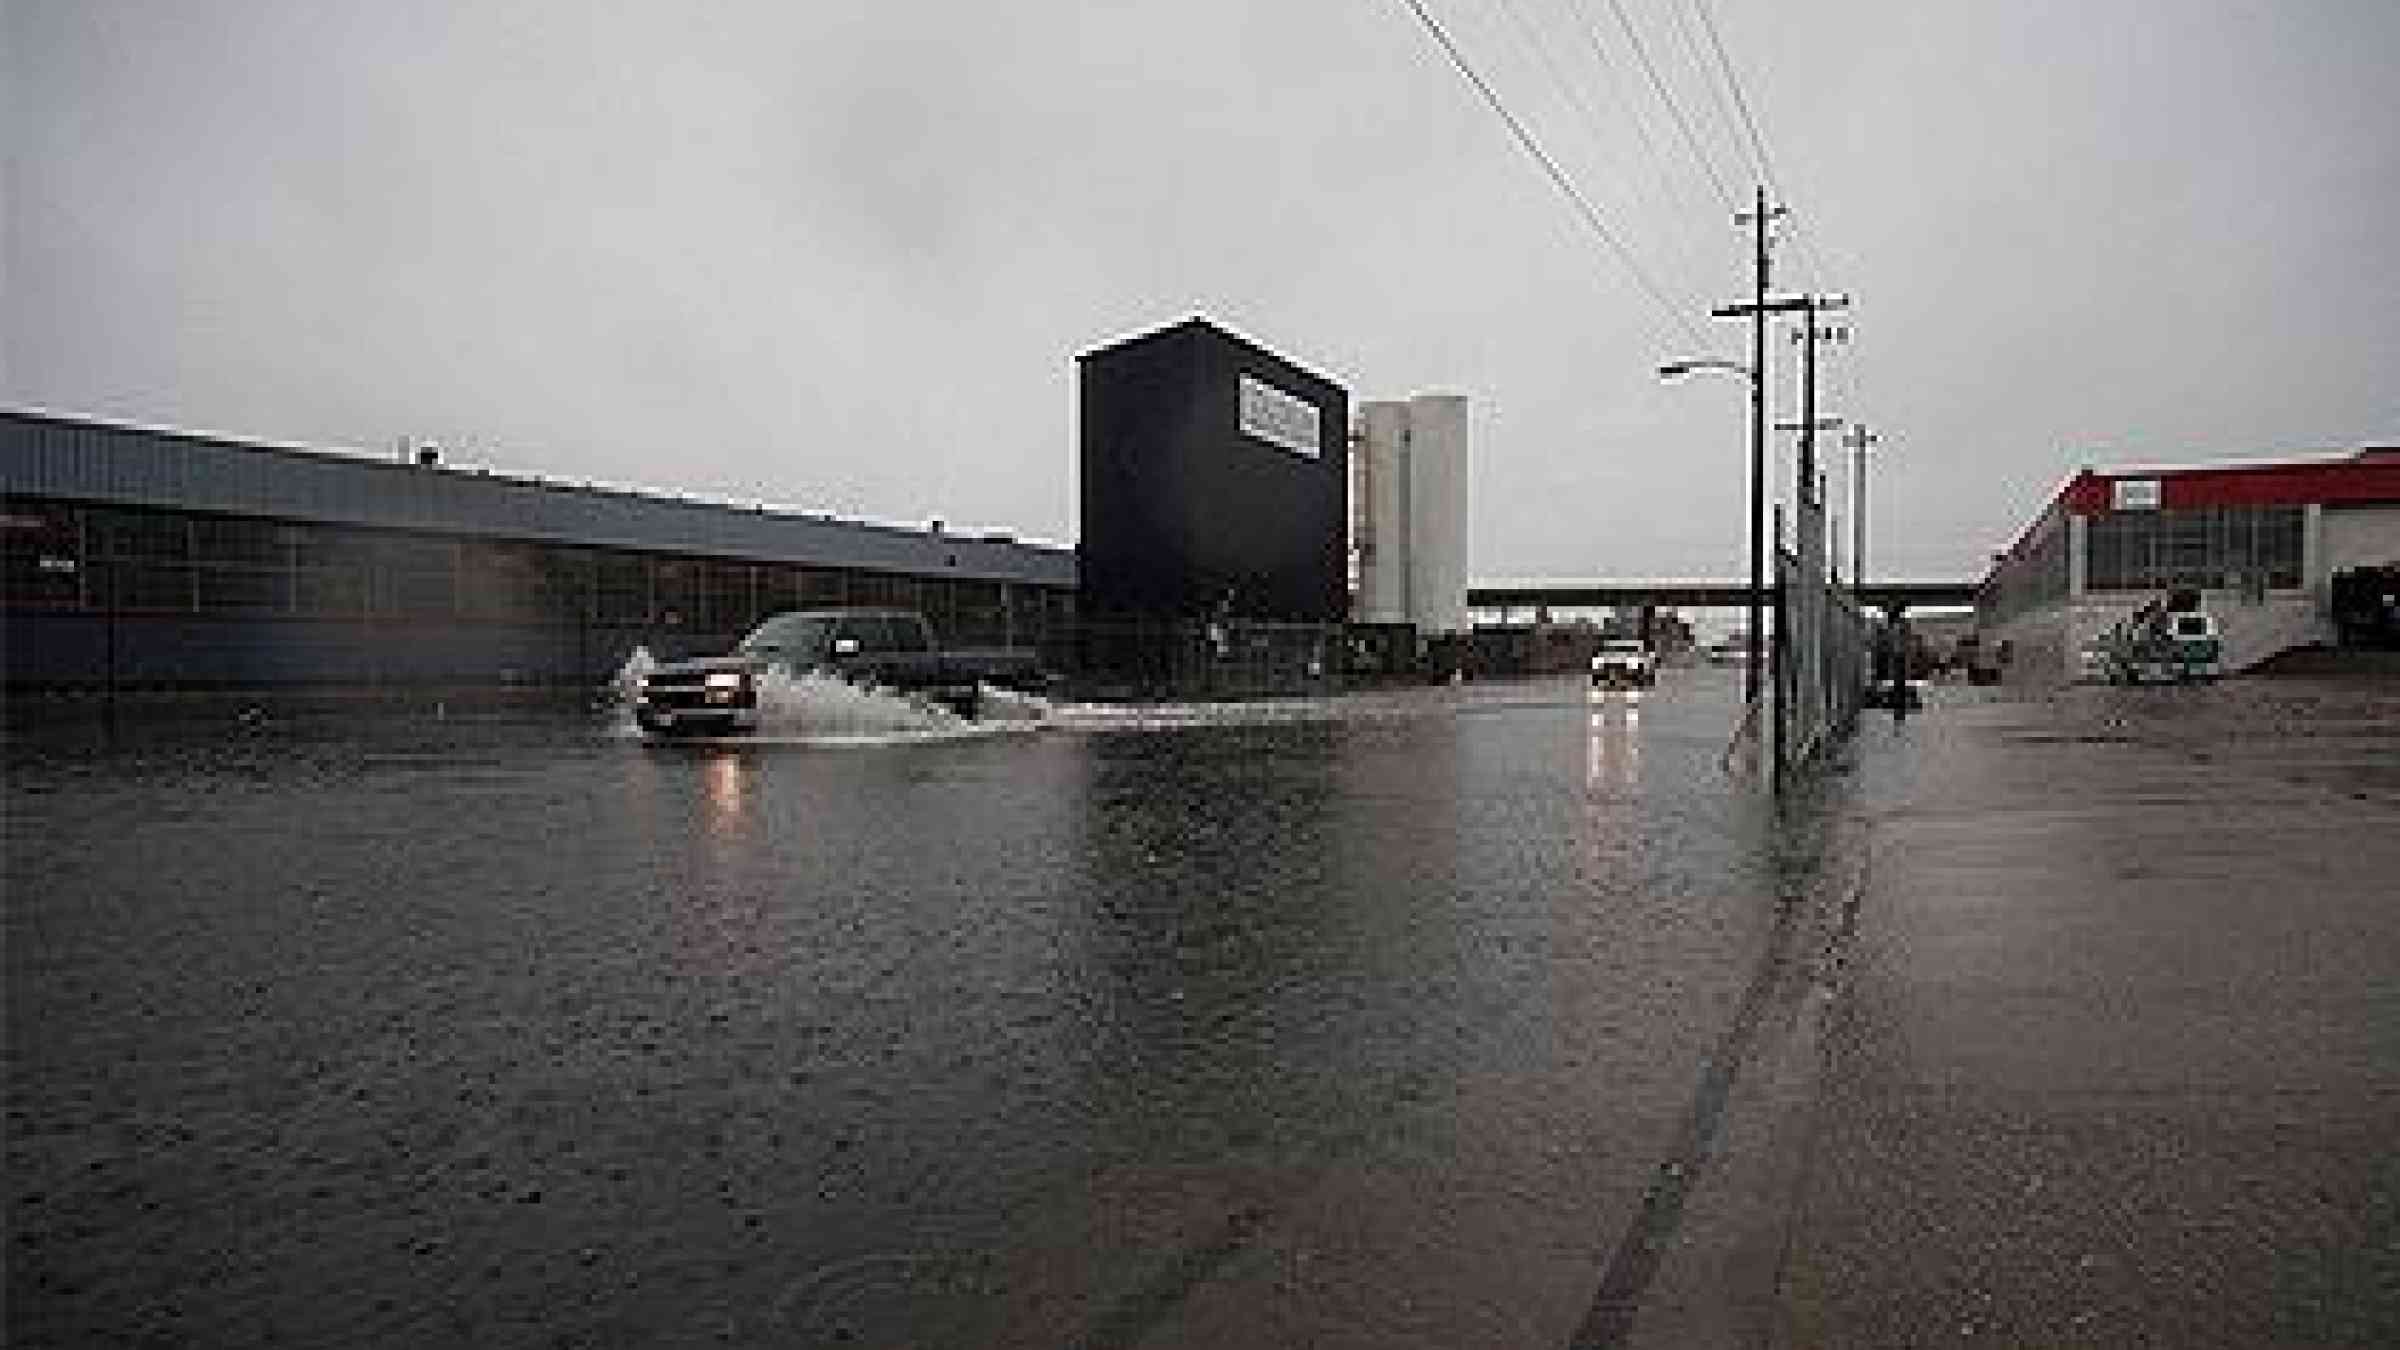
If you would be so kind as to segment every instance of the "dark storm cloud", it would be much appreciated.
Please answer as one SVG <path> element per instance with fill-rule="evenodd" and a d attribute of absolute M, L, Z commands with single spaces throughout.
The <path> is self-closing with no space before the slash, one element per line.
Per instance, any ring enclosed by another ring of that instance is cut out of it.
<path fill-rule="evenodd" d="M 7 164 L 0 228 L 0 395 L 12 401 L 371 449 L 426 433 L 520 469 L 759 497 L 876 516 L 989 523 L 1062 538 L 1072 530 L 1072 353 L 1134 328 L 1204 310 L 1377 396 L 1450 388 L 1476 400 L 1475 573 L 1724 573 L 1739 550 L 1741 393 L 1734 383 L 1661 387 L 1651 372 L 1667 356 L 1741 353 L 1741 332 L 1702 316 L 1744 289 L 1744 245 L 1601 5 L 1585 0 L 1436 4 L 1460 44 L 1582 185 L 1678 310 L 1665 315 L 1568 211 L 1398 2 L 1010 6 L 446 4 L 271 0 L 196 5 L 0 0 Z M 1811 245 L 1781 251 L 1785 276 L 1855 291 L 1858 343 L 1827 362 L 1828 408 L 1884 428 L 1877 558 L 1886 572 L 1966 573 L 2078 462 L 2251 454 L 2400 438 L 2400 280 L 2381 238 L 2400 201 L 2387 83 L 2400 13 L 2384 2 L 1778 6 L 1723 0 L 1713 7 Z M 1633 0 L 1626 9 L 1720 174 L 1745 191 L 1744 155 L 1683 7 Z"/>

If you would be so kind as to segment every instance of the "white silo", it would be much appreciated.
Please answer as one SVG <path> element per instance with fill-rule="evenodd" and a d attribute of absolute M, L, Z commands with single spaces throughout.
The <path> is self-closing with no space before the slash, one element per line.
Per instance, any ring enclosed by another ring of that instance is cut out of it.
<path fill-rule="evenodd" d="M 1412 624 L 1422 637 L 1467 631 L 1466 527 L 1469 471 L 1467 399 L 1456 395 L 1420 395 L 1408 401 L 1371 401 L 1362 404 L 1358 531 L 1359 591 L 1355 618 L 1364 623 Z"/>
<path fill-rule="evenodd" d="M 1415 396 L 1408 405 L 1407 432 L 1404 440 L 1407 474 L 1404 511 L 1408 522 L 1407 614 L 1422 637 L 1467 632 L 1467 540 L 1469 473 L 1468 401 L 1464 396 L 1436 394 Z"/>
<path fill-rule="evenodd" d="M 1407 457 L 1410 405 L 1404 402 L 1382 401 L 1362 404 L 1363 450 L 1360 460 L 1358 539 L 1360 586 L 1355 618 L 1364 623 L 1395 624 L 1408 622 L 1408 584 L 1409 536 L 1407 502 L 1409 480 Z"/>

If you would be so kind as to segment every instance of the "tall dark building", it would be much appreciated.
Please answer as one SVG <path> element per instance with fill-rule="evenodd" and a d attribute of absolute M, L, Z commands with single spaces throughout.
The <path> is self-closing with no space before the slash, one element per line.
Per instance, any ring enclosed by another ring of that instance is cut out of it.
<path fill-rule="evenodd" d="M 1080 608 L 1090 615 L 1207 616 L 1339 622 L 1347 611 L 1348 395 L 1342 387 L 1197 317 L 1096 349 L 1080 356 Z"/>

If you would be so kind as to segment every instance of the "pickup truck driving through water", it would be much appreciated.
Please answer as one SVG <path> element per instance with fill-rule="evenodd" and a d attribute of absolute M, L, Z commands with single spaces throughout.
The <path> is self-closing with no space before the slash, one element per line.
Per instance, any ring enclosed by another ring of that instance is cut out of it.
<path fill-rule="evenodd" d="M 746 734 L 758 728 L 758 683 L 769 670 L 794 678 L 812 673 L 838 678 L 863 687 L 886 689 L 938 704 L 965 718 L 977 715 L 984 684 L 1030 689 L 1040 684 L 1038 666 L 1030 652 L 1005 650 L 944 653 L 934 642 L 931 627 L 921 614 L 905 610 L 844 609 L 785 612 L 764 620 L 728 654 L 658 665 L 645 676 L 635 696 L 634 715 L 643 731 L 653 736 Z"/>

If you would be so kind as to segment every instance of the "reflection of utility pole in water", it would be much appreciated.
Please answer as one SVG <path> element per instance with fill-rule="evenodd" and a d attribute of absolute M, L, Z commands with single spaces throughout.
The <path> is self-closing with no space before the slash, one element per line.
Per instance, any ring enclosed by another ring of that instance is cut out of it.
<path fill-rule="evenodd" d="M 1784 557 L 1784 505 L 1778 502 L 1774 509 L 1772 549 L 1777 580 L 1774 592 L 1772 641 L 1767 647 L 1771 662 L 1771 783 L 1775 795 L 1780 798 L 1784 785 L 1786 736 L 1786 672 L 1787 588 L 1783 583 L 1788 574 Z M 1759 650 L 1758 642 L 1754 639 L 1753 650 Z"/>

